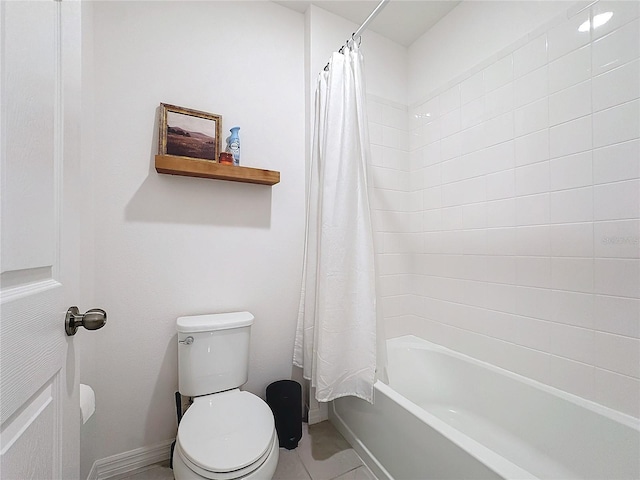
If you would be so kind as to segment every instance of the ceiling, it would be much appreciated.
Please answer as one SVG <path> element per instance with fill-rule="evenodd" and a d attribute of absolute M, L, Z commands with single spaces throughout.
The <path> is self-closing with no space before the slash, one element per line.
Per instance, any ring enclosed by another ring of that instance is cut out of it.
<path fill-rule="evenodd" d="M 404 46 L 408 46 L 435 24 L 458 4 L 460 0 L 391 0 L 379 13 L 367 28 L 380 34 Z M 378 4 L 379 0 L 320 0 L 316 1 L 298 0 L 291 0 L 287 1 L 276 1 L 276 3 L 300 12 L 305 12 L 310 3 L 347 19 L 359 25 L 363 23 Z"/>

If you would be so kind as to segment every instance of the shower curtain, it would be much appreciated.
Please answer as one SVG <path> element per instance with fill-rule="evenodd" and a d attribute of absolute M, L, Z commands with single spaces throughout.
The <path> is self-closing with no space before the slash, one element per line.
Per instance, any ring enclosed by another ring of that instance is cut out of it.
<path fill-rule="evenodd" d="M 356 44 L 332 55 L 328 69 L 319 75 L 315 99 L 315 118 L 314 137 L 307 203 L 307 221 L 302 286 L 294 353 L 294 364 L 302 368 L 304 377 L 310 380 L 318 401 L 325 402 L 351 394 L 373 403 L 373 385 L 375 380 L 377 351 L 376 290 L 373 237 L 369 204 L 366 167 L 369 151 L 363 72 L 363 58 Z"/>

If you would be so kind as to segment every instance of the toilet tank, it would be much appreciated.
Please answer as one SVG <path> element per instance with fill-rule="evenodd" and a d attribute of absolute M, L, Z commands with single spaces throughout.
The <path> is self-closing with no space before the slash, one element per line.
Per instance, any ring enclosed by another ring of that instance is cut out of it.
<path fill-rule="evenodd" d="M 177 320 L 179 391 L 183 396 L 200 396 L 240 387 L 248 380 L 250 330 L 254 317 L 250 312 L 233 312 L 229 313 L 179 317 Z"/>

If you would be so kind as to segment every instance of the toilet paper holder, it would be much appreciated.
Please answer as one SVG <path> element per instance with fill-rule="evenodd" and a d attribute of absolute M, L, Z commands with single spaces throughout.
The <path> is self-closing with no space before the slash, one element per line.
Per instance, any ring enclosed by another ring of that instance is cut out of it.
<path fill-rule="evenodd" d="M 89 330 L 96 330 L 101 328 L 106 324 L 107 318 L 107 312 L 98 308 L 90 309 L 84 314 L 80 314 L 77 306 L 72 306 L 67 310 L 65 318 L 65 331 L 68 336 L 74 336 L 80 326 L 81 326 Z"/>

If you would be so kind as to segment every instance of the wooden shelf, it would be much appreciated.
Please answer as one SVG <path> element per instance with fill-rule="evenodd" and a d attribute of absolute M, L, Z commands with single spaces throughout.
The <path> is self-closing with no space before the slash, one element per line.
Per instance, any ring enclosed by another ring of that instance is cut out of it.
<path fill-rule="evenodd" d="M 280 172 L 247 167 L 222 164 L 211 161 L 179 156 L 167 155 L 155 155 L 155 168 L 158 173 L 215 179 L 256 184 L 269 185 L 273 185 L 279 183 L 280 179 Z"/>

